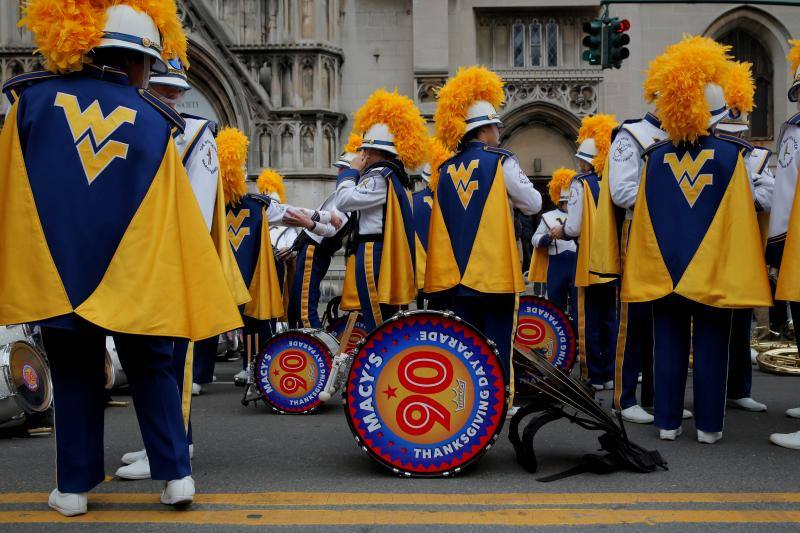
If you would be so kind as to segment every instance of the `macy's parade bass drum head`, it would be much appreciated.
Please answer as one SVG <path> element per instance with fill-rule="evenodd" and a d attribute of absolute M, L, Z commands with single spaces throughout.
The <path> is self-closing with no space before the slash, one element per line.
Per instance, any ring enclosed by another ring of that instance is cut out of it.
<path fill-rule="evenodd" d="M 332 359 L 338 348 L 338 342 L 333 336 L 323 330 L 305 329 L 297 329 L 282 332 L 270 338 L 256 358 L 254 370 L 255 383 L 264 400 L 275 411 L 281 414 L 308 414 L 320 406 L 319 394 L 323 389 L 331 371 Z"/>
<path fill-rule="evenodd" d="M 522 295 L 519 300 L 517 325 L 514 343 L 523 347 L 542 351 L 552 365 L 568 372 L 572 369 L 576 358 L 576 334 L 572 323 L 568 315 L 558 306 L 548 299 L 536 296 Z"/>
<path fill-rule="evenodd" d="M 347 346 L 343 349 L 343 353 L 349 353 L 354 352 L 359 342 L 366 338 L 368 331 L 362 314 L 359 313 L 348 342 Z M 340 339 L 346 328 L 349 315 L 345 314 L 330 322 L 326 330 L 337 339 Z"/>
<path fill-rule="evenodd" d="M 473 327 L 451 314 L 429 311 L 400 312 L 370 333 L 358 348 L 351 367 L 344 396 L 346 417 L 359 446 L 378 462 L 401 476 L 440 477 L 457 474 L 480 457 L 497 439 L 506 415 L 508 394 L 503 371 L 494 345 Z"/>

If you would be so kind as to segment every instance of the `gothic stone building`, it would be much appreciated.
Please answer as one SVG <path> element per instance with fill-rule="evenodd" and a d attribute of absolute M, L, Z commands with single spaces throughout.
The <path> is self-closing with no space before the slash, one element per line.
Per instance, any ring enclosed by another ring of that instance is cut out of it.
<path fill-rule="evenodd" d="M 333 189 L 335 173 L 331 166 L 351 128 L 353 114 L 372 90 L 383 86 L 412 96 L 429 118 L 435 110 L 435 89 L 461 65 L 484 63 L 506 79 L 507 104 L 503 111 L 504 145 L 517 153 L 527 175 L 543 186 L 554 167 L 574 165 L 575 139 L 581 116 L 597 112 L 612 112 L 620 119 L 641 116 L 646 110 L 640 91 L 647 62 L 684 33 L 706 35 L 732 45 L 736 57 L 753 63 L 757 86 L 757 108 L 752 117 L 752 140 L 771 147 L 783 120 L 791 111 L 785 95 L 791 76 L 786 59 L 788 38 L 800 36 L 800 10 L 787 7 L 732 4 L 612 4 L 611 15 L 631 19 L 631 56 L 620 70 L 601 70 L 581 61 L 581 25 L 601 12 L 597 0 L 225 0 L 177 0 L 190 39 L 190 80 L 194 87 L 183 104 L 183 110 L 242 128 L 251 139 L 248 167 L 253 178 L 264 165 L 279 169 L 287 178 L 289 202 L 315 206 Z M 38 67 L 29 34 L 17 28 L 20 0 L 7 0 L 0 4 L 0 81 Z"/>

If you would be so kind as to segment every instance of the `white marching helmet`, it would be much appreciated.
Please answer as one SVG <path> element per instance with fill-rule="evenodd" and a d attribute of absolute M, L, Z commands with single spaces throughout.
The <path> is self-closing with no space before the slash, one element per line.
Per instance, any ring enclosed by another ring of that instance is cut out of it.
<path fill-rule="evenodd" d="M 723 119 L 717 124 L 716 129 L 723 132 L 732 133 L 738 133 L 746 131 L 749 129 L 749 117 L 747 114 L 739 112 L 737 109 L 731 108 Z"/>
<path fill-rule="evenodd" d="M 187 72 L 179 58 L 172 58 L 167 63 L 167 72 L 162 74 L 151 76 L 149 81 L 150 85 L 161 85 L 175 87 L 187 91 L 192 89 L 188 82 Z"/>
<path fill-rule="evenodd" d="M 705 99 L 711 115 L 708 126 L 709 128 L 713 127 L 728 115 L 728 110 L 723 89 L 720 85 L 712 83 L 707 83 L 705 89 Z"/>
<path fill-rule="evenodd" d="M 350 168 L 352 161 L 356 158 L 357 154 L 350 152 L 343 152 L 339 157 L 338 161 L 335 162 L 333 166 L 342 169 L 346 168 Z"/>
<path fill-rule="evenodd" d="M 794 80 L 788 92 L 788 97 L 789 101 L 794 102 L 798 102 L 800 95 L 800 65 L 796 70 Z"/>
<path fill-rule="evenodd" d="M 576 154 L 575 153 L 576 157 L 590 164 L 593 164 L 594 159 L 597 155 L 597 149 L 596 144 L 593 138 L 587 138 L 580 145 Z M 562 194 L 563 197 L 563 191 Z"/>
<path fill-rule="evenodd" d="M 364 133 L 362 143 L 359 149 L 369 148 L 382 150 L 394 154 L 399 155 L 394 143 L 395 137 L 386 124 L 382 123 L 377 123 L 373 125 Z"/>
<path fill-rule="evenodd" d="M 467 111 L 466 122 L 467 125 L 465 133 L 485 125 L 492 124 L 503 125 L 495 108 L 488 101 L 479 100 L 470 106 Z"/>
<path fill-rule="evenodd" d="M 430 183 L 431 171 L 431 165 L 430 163 L 426 163 L 422 169 L 421 174 L 422 179 L 427 183 Z"/>
<path fill-rule="evenodd" d="M 161 56 L 161 37 L 156 25 L 150 16 L 127 5 L 117 4 L 106 9 L 107 19 L 102 38 L 96 49 L 105 48 L 121 48 L 140 52 L 153 58 L 152 71 L 159 73 L 167 72 L 167 66 Z"/>

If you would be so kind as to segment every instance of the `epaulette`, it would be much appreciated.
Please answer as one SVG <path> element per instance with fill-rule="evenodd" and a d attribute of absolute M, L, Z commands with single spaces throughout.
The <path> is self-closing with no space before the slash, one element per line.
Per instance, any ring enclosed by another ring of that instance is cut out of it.
<path fill-rule="evenodd" d="M 177 112 L 147 91 L 143 89 L 139 89 L 138 92 L 142 98 L 160 112 L 168 122 L 171 127 L 175 127 L 182 132 L 185 130 L 185 121 L 181 115 Z"/>
<path fill-rule="evenodd" d="M 642 157 L 646 157 L 649 153 L 658 148 L 671 143 L 671 139 L 665 139 L 661 141 L 658 141 L 654 143 L 644 150 Z"/>
<path fill-rule="evenodd" d="M 502 155 L 506 157 L 514 157 L 514 153 L 508 150 L 496 147 L 484 146 L 482 150 Z"/>
<path fill-rule="evenodd" d="M 579 173 L 572 177 L 570 181 L 571 184 L 574 181 L 583 182 L 587 176 L 591 175 L 593 173 L 591 172 L 581 172 L 583 173 Z"/>
<path fill-rule="evenodd" d="M 762 174 L 768 163 L 770 159 L 773 152 L 765 147 L 755 146 L 750 156 L 751 158 L 756 157 L 756 162 L 759 162 L 758 167 L 756 170 L 756 174 Z"/>
<path fill-rule="evenodd" d="M 194 115 L 186 113 L 180 113 L 180 116 L 184 118 L 199 120 L 205 121 L 208 123 L 208 127 L 214 137 L 216 137 L 218 132 L 219 126 L 215 121 L 208 119 L 204 117 Z"/>
<path fill-rule="evenodd" d="M 26 88 L 34 84 L 44 80 L 59 77 L 59 75 L 45 70 L 21 74 L 10 79 L 2 86 L 2 91 L 8 98 L 11 103 L 15 103 L 22 91 Z"/>
<path fill-rule="evenodd" d="M 800 125 L 800 112 L 789 118 L 786 122 L 786 124 L 793 125 Z"/>
<path fill-rule="evenodd" d="M 748 152 L 753 152 L 754 146 L 748 142 L 738 137 L 716 131 L 714 134 L 716 138 L 737 144 Z"/>

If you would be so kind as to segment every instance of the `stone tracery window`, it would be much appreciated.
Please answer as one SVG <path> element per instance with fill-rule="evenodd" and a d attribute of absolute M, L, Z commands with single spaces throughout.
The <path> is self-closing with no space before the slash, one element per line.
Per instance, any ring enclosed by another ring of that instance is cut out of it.
<path fill-rule="evenodd" d="M 491 56 L 493 66 L 502 68 L 507 65 L 513 68 L 555 68 L 562 65 L 561 50 L 562 46 L 559 18 L 550 17 L 543 23 L 539 18 L 532 16 L 525 18 L 514 18 L 507 24 L 500 18 L 489 21 L 490 43 L 479 43 L 479 49 L 483 45 L 492 48 Z M 508 43 L 508 52 L 498 49 L 504 42 Z M 481 52 L 484 58 L 488 53 L 485 47 Z M 509 62 L 503 61 L 503 57 L 509 57 Z M 482 30 L 485 36 L 487 30 Z M 506 35 L 499 35 L 505 31 Z"/>
<path fill-rule="evenodd" d="M 530 65 L 534 67 L 538 67 L 542 66 L 542 28 L 541 24 L 538 20 L 534 20 L 529 26 L 530 46 Z"/>

